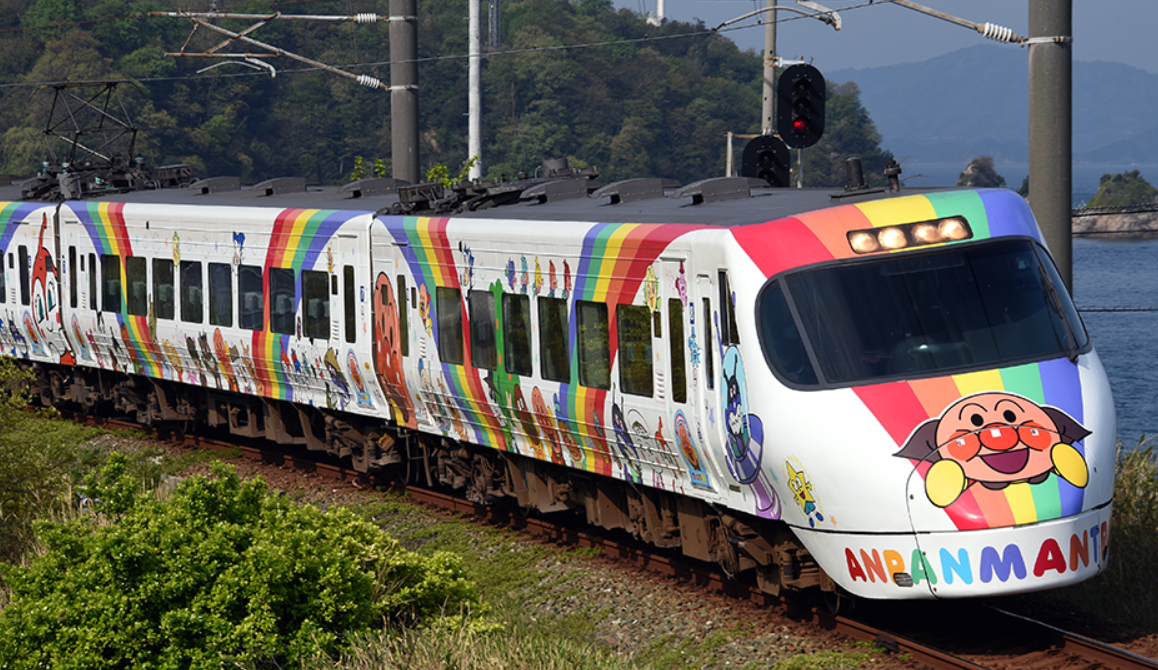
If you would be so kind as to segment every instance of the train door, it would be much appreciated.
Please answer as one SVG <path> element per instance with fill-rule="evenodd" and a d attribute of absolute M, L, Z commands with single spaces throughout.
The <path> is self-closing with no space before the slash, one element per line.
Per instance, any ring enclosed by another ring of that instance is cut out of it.
<path fill-rule="evenodd" d="M 412 364 L 411 338 L 412 318 L 411 283 L 407 277 L 404 256 L 405 243 L 400 245 L 392 240 L 380 226 L 374 226 L 371 235 L 371 289 L 369 293 L 369 329 L 371 360 L 376 379 L 390 408 L 389 412 L 397 425 L 417 428 L 416 414 L 410 387 L 415 380 L 409 380 L 415 373 Z"/>
<path fill-rule="evenodd" d="M 686 473 L 691 485 L 709 498 L 718 495 L 720 483 L 719 474 L 706 456 L 703 432 L 698 425 L 701 379 L 698 352 L 702 346 L 693 334 L 696 319 L 694 290 L 689 284 L 686 258 L 664 257 L 661 261 L 661 286 L 656 312 L 655 342 L 659 348 L 657 355 L 660 384 L 667 407 L 666 417 L 671 421 L 664 433 L 681 471 Z"/>
<path fill-rule="evenodd" d="M 693 368 L 693 389 L 689 393 L 695 403 L 695 438 L 703 456 L 714 469 L 709 472 L 719 473 L 724 465 L 711 458 L 709 454 L 723 454 L 726 446 L 723 434 L 723 414 L 720 399 L 720 375 L 721 355 L 717 330 L 717 323 L 714 317 L 719 297 L 713 275 L 702 273 L 697 275 L 695 291 L 689 298 L 688 308 L 690 363 Z"/>

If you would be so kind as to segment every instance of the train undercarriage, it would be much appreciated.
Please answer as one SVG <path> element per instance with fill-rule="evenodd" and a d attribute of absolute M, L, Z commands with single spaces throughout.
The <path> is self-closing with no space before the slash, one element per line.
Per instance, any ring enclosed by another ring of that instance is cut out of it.
<path fill-rule="evenodd" d="M 349 459 L 356 471 L 400 482 L 449 487 L 463 493 L 470 501 L 488 506 L 511 501 L 523 509 L 547 513 L 571 513 L 593 526 L 626 532 L 639 541 L 682 552 L 687 557 L 718 564 L 730 577 L 749 572 L 761 590 L 771 594 L 817 587 L 824 593 L 835 593 L 838 588 L 784 524 L 731 511 L 700 500 L 438 436 L 412 431 L 361 415 L 98 369 L 33 364 L 32 394 L 43 405 L 91 412 L 101 405 L 133 417 L 141 425 L 183 431 L 198 424 L 241 437 L 267 440 L 288 447 L 298 447 Z"/>

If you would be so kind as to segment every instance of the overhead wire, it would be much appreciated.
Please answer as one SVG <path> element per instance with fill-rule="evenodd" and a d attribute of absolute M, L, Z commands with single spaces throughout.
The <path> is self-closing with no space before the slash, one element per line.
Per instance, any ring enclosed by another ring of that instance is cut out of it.
<path fill-rule="evenodd" d="M 649 35 L 638 38 L 502 50 L 485 52 L 479 55 L 485 59 L 494 57 L 527 53 L 570 50 L 634 44 L 676 39 L 684 39 L 747 29 L 764 25 L 763 19 L 754 24 L 692 31 L 667 35 Z M 242 72 L 238 73 L 216 73 L 212 75 L 200 75 L 196 74 L 111 81 L 144 83 L 168 81 L 267 76 L 265 72 Z M 339 67 L 346 69 L 379 67 L 402 63 L 425 63 L 452 60 L 464 60 L 470 58 L 470 54 L 452 54 L 411 59 L 348 64 Z M 66 83 L 61 81 L 0 83 L 0 88 L 43 87 Z M 235 6 L 230 9 L 319 2 L 327 0 L 287 0 L 283 2 Z M 320 71 L 316 66 L 287 69 L 279 69 L 278 73 L 297 74 Z M 846 11 L 882 4 L 877 0 L 868 0 L 839 10 Z M 777 24 L 815 17 L 812 15 L 797 15 L 775 19 Z M 113 19 L 100 19 L 93 22 L 142 18 L 142 15 L 132 15 Z M 18 29 L 27 30 L 55 27 L 50 25 Z"/>

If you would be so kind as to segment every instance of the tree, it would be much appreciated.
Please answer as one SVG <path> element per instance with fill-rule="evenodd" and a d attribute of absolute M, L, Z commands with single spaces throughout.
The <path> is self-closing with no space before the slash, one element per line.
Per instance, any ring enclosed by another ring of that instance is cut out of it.
<path fill-rule="evenodd" d="M 1087 207 L 1109 207 L 1148 204 L 1158 202 L 1158 191 L 1141 176 L 1139 170 L 1134 170 L 1117 174 L 1104 174 L 1101 178 L 1098 190 L 1094 197 L 1088 203 Z"/>
<path fill-rule="evenodd" d="M 883 173 L 886 164 L 893 159 L 892 153 L 881 149 L 879 145 L 881 137 L 867 111 L 860 103 L 860 90 L 853 81 L 838 85 L 828 82 L 827 90 L 825 132 L 818 144 L 802 151 L 804 185 L 816 187 L 838 187 L 847 184 L 847 159 L 857 156 L 861 161 L 864 176 L 868 186 L 880 186 L 886 183 Z"/>
<path fill-rule="evenodd" d="M 218 668 L 226 666 L 295 667 L 304 656 L 336 652 L 350 633 L 377 627 L 424 624 L 448 611 L 455 613 L 478 603 L 474 585 L 465 578 L 458 558 L 446 552 L 418 556 L 342 507 L 324 511 L 270 494 L 262 480 L 240 481 L 230 467 L 215 463 L 211 477 L 189 477 L 166 499 L 139 494 L 139 482 L 126 474 L 126 458 L 115 453 L 98 476 L 89 477 L 87 491 L 96 502 L 95 512 L 62 524 L 42 524 L 39 534 L 49 549 L 26 567 L 10 569 L 5 576 L 13 595 L 0 616 L 0 667 L 21 670 L 44 667 L 105 668 L 143 667 Z"/>
<path fill-rule="evenodd" d="M 984 155 L 973 158 L 959 177 L 956 186 L 974 188 L 1003 188 L 1007 185 L 1005 178 L 996 172 L 992 156 Z"/>

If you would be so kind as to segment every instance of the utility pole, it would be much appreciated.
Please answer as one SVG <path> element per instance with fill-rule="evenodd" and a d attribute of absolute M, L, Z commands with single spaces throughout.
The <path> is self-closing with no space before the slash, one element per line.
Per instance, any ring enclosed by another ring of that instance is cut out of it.
<path fill-rule="evenodd" d="M 481 55 L 481 37 L 480 0 L 469 0 L 469 37 L 468 104 L 468 159 L 478 157 L 477 161 L 470 167 L 468 174 L 470 179 L 480 178 L 482 173 L 481 140 L 481 86 L 480 81 Z"/>
<path fill-rule="evenodd" d="M 763 74 L 762 134 L 772 134 L 775 126 L 775 92 L 774 88 L 775 80 L 776 52 L 776 14 L 777 0 L 767 0 L 767 7 L 765 31 L 765 52 Z"/>
<path fill-rule="evenodd" d="M 417 0 L 389 0 L 391 80 L 392 177 L 414 183 L 419 183 L 418 80 L 417 55 Z"/>
<path fill-rule="evenodd" d="M 1029 0 L 1029 202 L 1064 281 L 1073 293 L 1072 259 L 1072 0 Z"/>

